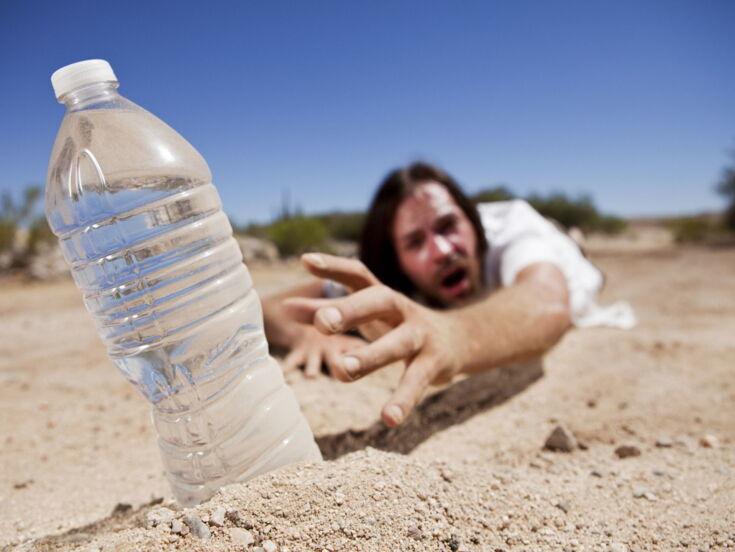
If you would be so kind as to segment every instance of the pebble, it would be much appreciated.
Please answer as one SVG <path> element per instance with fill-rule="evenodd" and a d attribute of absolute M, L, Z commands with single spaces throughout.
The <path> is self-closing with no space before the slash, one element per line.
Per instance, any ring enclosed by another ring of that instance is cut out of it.
<path fill-rule="evenodd" d="M 673 441 L 670 437 L 666 436 L 662 436 L 658 437 L 655 443 L 656 447 L 661 448 L 671 448 L 673 445 Z"/>
<path fill-rule="evenodd" d="M 254 543 L 254 538 L 251 532 L 245 529 L 239 528 L 233 528 L 229 530 L 229 535 L 233 543 L 247 547 Z"/>
<path fill-rule="evenodd" d="M 226 511 L 224 507 L 220 506 L 213 511 L 210 515 L 209 521 L 210 525 L 214 525 L 215 526 L 220 527 L 224 526 Z"/>
<path fill-rule="evenodd" d="M 232 522 L 235 526 L 241 527 L 245 529 L 253 529 L 253 524 L 241 515 L 239 511 L 233 509 L 226 512 L 226 518 Z"/>
<path fill-rule="evenodd" d="M 188 514 L 184 516 L 184 523 L 188 526 L 191 531 L 193 535 L 203 540 L 208 540 L 211 536 L 210 530 L 197 515 L 193 514 Z"/>
<path fill-rule="evenodd" d="M 155 527 L 159 525 L 170 525 L 173 520 L 175 516 L 174 512 L 167 508 L 163 507 L 154 509 L 148 512 L 146 516 L 147 522 L 149 527 Z"/>
<path fill-rule="evenodd" d="M 621 543 L 613 543 L 608 547 L 607 552 L 628 552 L 628 550 L 627 546 Z"/>
<path fill-rule="evenodd" d="M 175 534 L 186 535 L 189 533 L 189 527 L 185 525 L 178 519 L 174 519 L 171 524 L 171 532 Z"/>
<path fill-rule="evenodd" d="M 717 437 L 711 434 L 706 434 L 700 438 L 700 445 L 705 448 L 710 448 L 714 449 L 719 447 L 719 441 Z"/>
<path fill-rule="evenodd" d="M 262 549 L 266 552 L 277 552 L 277 546 L 274 542 L 270 540 L 267 540 L 261 543 Z"/>
<path fill-rule="evenodd" d="M 577 447 L 577 443 L 575 437 L 568 429 L 561 425 L 557 425 L 547 438 L 544 447 L 545 449 L 557 452 L 571 452 Z"/>
<path fill-rule="evenodd" d="M 632 457 L 640 456 L 641 452 L 639 448 L 635 446 L 631 445 L 621 445 L 615 449 L 615 454 L 621 459 Z"/>
<path fill-rule="evenodd" d="M 566 514 L 567 513 L 568 513 L 571 508 L 570 502 L 566 501 L 560 501 L 555 504 L 555 506 Z"/>
<path fill-rule="evenodd" d="M 633 488 L 633 494 L 634 498 L 644 498 L 650 501 L 657 501 L 657 496 L 646 488 L 642 486 L 637 486 Z"/>

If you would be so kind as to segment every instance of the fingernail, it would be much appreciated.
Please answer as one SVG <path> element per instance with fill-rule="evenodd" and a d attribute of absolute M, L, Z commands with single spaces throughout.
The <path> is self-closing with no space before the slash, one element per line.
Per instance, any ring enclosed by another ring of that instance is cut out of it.
<path fill-rule="evenodd" d="M 318 254 L 314 253 L 309 253 L 302 255 L 302 260 L 306 261 L 307 263 L 312 265 L 318 268 L 322 268 L 322 269 L 326 268 L 326 264 L 322 256 Z"/>
<path fill-rule="evenodd" d="M 353 356 L 342 356 L 341 363 L 343 368 L 351 378 L 355 377 L 357 371 L 360 367 L 360 362 L 358 358 Z"/>
<path fill-rule="evenodd" d="M 403 419 L 403 413 L 401 408 L 397 405 L 390 405 L 384 409 L 384 414 L 393 421 L 394 424 L 397 425 L 401 423 Z"/>
<path fill-rule="evenodd" d="M 342 316 L 340 312 L 337 308 L 333 307 L 327 307 L 319 311 L 319 316 L 321 320 L 326 326 L 333 331 L 336 331 L 340 329 L 342 324 Z"/>

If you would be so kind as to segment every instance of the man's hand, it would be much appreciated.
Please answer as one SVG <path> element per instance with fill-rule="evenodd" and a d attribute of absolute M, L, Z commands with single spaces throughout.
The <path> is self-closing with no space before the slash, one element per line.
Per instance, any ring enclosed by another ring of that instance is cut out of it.
<path fill-rule="evenodd" d="M 339 371 L 338 360 L 344 352 L 351 350 L 364 344 L 363 340 L 355 337 L 343 335 L 335 335 L 329 336 L 325 335 L 310 325 L 303 324 L 301 328 L 301 332 L 292 345 L 291 350 L 283 362 L 283 371 L 287 372 L 303 366 L 305 378 L 315 378 L 320 372 L 322 363 L 326 364 L 331 374 L 336 378 Z"/>
<path fill-rule="evenodd" d="M 361 262 L 327 255 L 304 255 L 303 260 L 306 268 L 319 277 L 334 279 L 354 291 L 350 296 L 334 299 L 289 298 L 284 303 L 305 322 L 312 322 L 317 329 L 325 335 L 339 334 L 357 327 L 373 343 L 355 348 L 334 360 L 332 374 L 342 381 L 353 381 L 396 361 L 405 361 L 406 368 L 397 390 L 382 410 L 382 418 L 388 426 L 395 427 L 405 419 L 419 401 L 430 384 L 448 381 L 462 369 L 462 337 L 467 334 L 451 311 L 437 312 L 424 307 L 380 283 Z"/>

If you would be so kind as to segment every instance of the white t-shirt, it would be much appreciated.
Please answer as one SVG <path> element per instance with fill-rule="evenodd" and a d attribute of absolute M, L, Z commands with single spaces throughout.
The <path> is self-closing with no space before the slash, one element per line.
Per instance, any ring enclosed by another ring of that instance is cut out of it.
<path fill-rule="evenodd" d="M 492 290 L 511 285 L 520 271 L 534 263 L 547 262 L 555 264 L 565 276 L 568 288 L 573 322 L 577 325 L 586 325 L 583 320 L 597 310 L 596 299 L 604 280 L 601 272 L 583 256 L 577 244 L 536 211 L 524 200 L 482 203 L 477 206 L 489 246 L 485 259 L 485 285 Z M 346 291 L 341 285 L 328 281 L 323 288 L 326 297 L 337 297 L 345 295 Z"/>
<path fill-rule="evenodd" d="M 536 211 L 524 199 L 480 204 L 478 209 L 489 246 L 485 261 L 486 285 L 491 289 L 512 285 L 520 270 L 539 262 L 548 262 L 556 265 L 565 276 L 569 293 L 572 318 L 575 324 L 592 311 L 596 305 L 596 299 L 604 280 L 602 273 L 584 257 L 576 243 Z"/>

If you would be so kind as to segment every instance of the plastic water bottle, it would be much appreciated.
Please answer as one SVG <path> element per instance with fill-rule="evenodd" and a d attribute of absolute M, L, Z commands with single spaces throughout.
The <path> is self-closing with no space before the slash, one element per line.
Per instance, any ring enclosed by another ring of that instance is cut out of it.
<path fill-rule="evenodd" d="M 46 187 L 46 214 L 51 228 L 57 236 L 76 283 L 115 364 L 153 405 L 153 420 L 158 433 L 163 462 L 177 500 L 188 506 L 209 498 L 220 486 L 235 481 L 242 481 L 292 462 L 320 460 L 321 456 L 292 391 L 284 383 L 280 368 L 270 355 L 263 330 L 261 305 L 204 159 L 186 140 L 159 119 L 120 95 L 116 77 L 106 60 L 87 60 L 61 68 L 51 76 L 56 97 L 67 109 L 52 151 Z"/>

